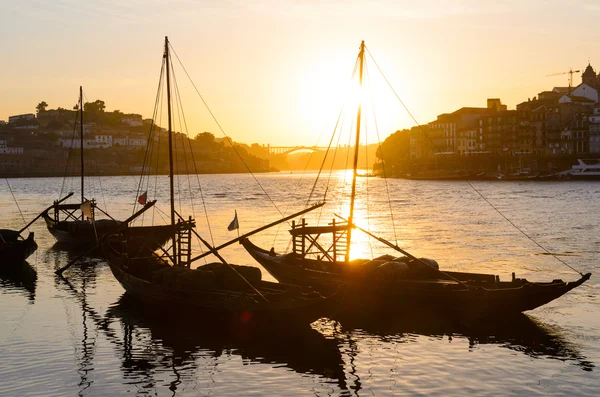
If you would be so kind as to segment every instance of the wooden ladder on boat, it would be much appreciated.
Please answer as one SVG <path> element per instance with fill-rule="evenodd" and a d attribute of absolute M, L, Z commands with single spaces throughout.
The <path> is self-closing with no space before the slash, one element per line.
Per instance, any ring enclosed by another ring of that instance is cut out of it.
<path fill-rule="evenodd" d="M 332 224 L 334 227 L 332 247 L 333 261 L 335 263 L 341 260 L 337 257 L 341 257 L 342 263 L 345 259 L 348 248 L 348 238 L 347 230 L 335 230 L 336 222 L 335 217 L 332 222 Z"/>
<path fill-rule="evenodd" d="M 187 221 L 185 225 L 181 225 L 180 230 L 178 234 L 177 244 L 177 248 L 179 255 L 181 264 L 187 267 L 190 267 L 191 261 L 191 224 L 192 220 L 190 216 L 189 225 Z"/>
<path fill-rule="evenodd" d="M 304 258 L 306 254 L 306 243 L 305 236 L 301 234 L 293 235 L 292 242 L 292 248 L 294 253 L 299 255 L 300 257 Z M 296 226 L 295 221 L 292 221 L 292 228 L 300 227 L 304 228 L 306 225 L 306 221 L 303 217 L 300 226 Z"/>

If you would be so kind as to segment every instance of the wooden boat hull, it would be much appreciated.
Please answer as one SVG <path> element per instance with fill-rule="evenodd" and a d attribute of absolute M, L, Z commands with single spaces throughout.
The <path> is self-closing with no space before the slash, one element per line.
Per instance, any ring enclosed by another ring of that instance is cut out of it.
<path fill-rule="evenodd" d="M 59 243 L 80 246 L 91 246 L 95 245 L 99 237 L 114 230 L 121 222 L 110 220 L 103 220 L 92 223 L 89 221 L 63 221 L 57 222 L 46 213 L 44 213 L 43 218 L 49 231 Z"/>
<path fill-rule="evenodd" d="M 88 221 L 67 221 L 55 222 L 46 212 L 43 216 L 49 231 L 55 238 L 57 242 L 66 246 L 85 247 L 92 247 L 96 245 L 99 237 L 114 232 L 117 227 L 123 223 L 119 221 L 106 219 L 97 221 L 93 224 Z M 173 233 L 173 227 L 169 225 L 160 225 L 158 226 L 128 226 L 128 233 L 132 237 L 132 241 L 138 241 L 135 250 L 151 252 L 159 248 L 166 243 Z"/>
<path fill-rule="evenodd" d="M 341 289 L 335 300 L 347 309 L 355 309 L 376 308 L 381 311 L 403 311 L 423 307 L 440 308 L 458 314 L 479 316 L 492 315 L 499 313 L 519 313 L 537 308 L 561 296 L 589 279 L 590 274 L 586 274 L 576 281 L 568 282 L 557 280 L 547 283 L 534 283 L 518 279 L 512 282 L 490 281 L 491 276 L 462 273 L 449 273 L 463 282 L 458 282 L 448 277 L 440 279 L 440 273 L 433 278 L 431 274 L 421 277 L 399 278 L 376 278 L 371 273 L 358 271 L 358 265 L 353 272 L 342 269 L 352 265 L 325 263 L 321 264 L 317 261 L 296 258 L 291 255 L 275 255 L 256 246 L 246 239 L 241 243 L 251 255 L 258 262 L 275 278 L 281 282 L 303 285 L 311 285 L 322 291 Z M 470 277 L 479 281 L 469 281 Z"/>
<path fill-rule="evenodd" d="M 38 246 L 34 239 L 34 232 L 30 233 L 27 239 L 21 239 L 19 233 L 15 231 L 3 230 L 1 232 L 4 240 L 0 242 L 0 264 L 3 267 L 22 264 L 28 257 L 36 251 Z"/>
<path fill-rule="evenodd" d="M 243 293 L 228 293 L 218 289 L 190 290 L 179 288 L 175 285 L 161 285 L 144 278 L 135 276 L 128 271 L 127 261 L 114 250 L 104 245 L 104 249 L 110 269 L 117 280 L 131 297 L 156 311 L 168 313 L 179 312 L 183 315 L 203 315 L 213 317 L 217 316 L 245 323 L 251 323 L 255 325 L 284 327 L 302 324 L 310 324 L 324 315 L 324 298 L 320 295 L 315 293 L 314 298 L 307 298 L 292 300 L 271 301 L 266 303 L 251 297 L 245 297 Z M 276 288 L 281 284 L 263 282 L 256 286 L 260 291 L 262 285 L 269 284 L 269 288 Z M 299 287 L 288 286 L 292 288 L 285 293 L 291 298 Z"/>

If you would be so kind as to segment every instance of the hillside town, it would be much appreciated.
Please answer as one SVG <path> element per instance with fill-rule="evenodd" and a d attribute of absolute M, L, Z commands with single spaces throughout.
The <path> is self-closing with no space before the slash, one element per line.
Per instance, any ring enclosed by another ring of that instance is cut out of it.
<path fill-rule="evenodd" d="M 37 112 L 10 116 L 8 122 L 0 120 L 0 175 L 7 177 L 28 176 L 62 176 L 66 174 L 74 175 L 79 172 L 78 155 L 74 155 L 82 146 L 77 109 L 69 110 L 63 108 L 47 109 L 48 104 L 43 100 L 36 108 Z M 106 113 L 104 101 L 98 100 L 84 104 L 83 145 L 85 152 L 85 167 L 87 175 L 122 175 L 139 173 L 143 164 L 149 131 L 153 128 L 159 133 L 154 135 L 154 139 L 166 146 L 167 141 L 165 129 L 153 124 L 153 119 L 144 119 L 140 114 L 125 114 L 117 110 Z M 195 167 L 198 173 L 218 173 L 247 172 L 247 166 L 254 172 L 262 172 L 269 171 L 269 162 L 248 153 L 246 149 L 240 146 L 235 149 L 244 158 L 245 165 L 237 156 L 231 145 L 214 137 L 211 133 L 203 132 L 188 141 L 195 152 Z M 158 165 L 158 172 L 168 172 L 167 163 Z M 176 133 L 176 139 L 189 140 L 183 133 Z"/>
<path fill-rule="evenodd" d="M 375 172 L 385 171 L 386 176 L 398 176 L 433 173 L 482 172 L 492 173 L 537 172 L 552 173 L 570 168 L 579 158 L 600 158 L 600 76 L 589 63 L 581 75 L 581 84 L 572 85 L 574 70 L 569 70 L 569 86 L 552 88 L 516 105 L 516 109 L 509 110 L 500 98 L 487 98 L 487 107 L 463 107 L 453 112 L 438 115 L 437 119 L 426 124 L 398 131 L 388 137 L 377 152 L 379 162 L 375 166 Z M 36 112 L 9 116 L 8 121 L 0 120 L 0 176 L 63 176 L 68 163 L 69 153 L 81 147 L 77 123 L 77 110 L 48 109 L 48 104 L 43 101 L 36 106 Z M 105 112 L 105 102 L 97 100 L 84 105 L 85 120 L 83 125 L 86 168 L 89 174 L 119 175 L 139 172 L 143 162 L 148 132 L 153 125 L 153 119 L 145 119 L 139 114 L 126 114 L 119 111 Z M 246 168 L 228 144 L 206 132 L 195 136 L 197 155 L 196 168 L 200 173 L 247 172 Z M 253 172 L 263 172 L 273 170 L 272 166 L 282 169 L 291 169 L 296 161 L 283 155 L 273 155 L 266 146 L 237 144 Z M 164 134 L 166 129 L 154 126 Z"/>
<path fill-rule="evenodd" d="M 582 82 L 578 86 L 558 87 L 545 91 L 516 105 L 516 109 L 510 110 L 497 98 L 487 99 L 487 107 L 463 107 L 451 113 L 440 114 L 435 121 L 407 130 L 398 131 L 387 139 L 378 155 L 384 161 L 388 175 L 400 176 L 407 172 L 431 172 L 435 169 L 471 171 L 506 172 L 516 172 L 520 169 L 551 172 L 568 168 L 577 158 L 600 157 L 600 106 L 599 101 L 600 77 L 589 63 L 581 76 Z M 567 72 L 571 84 L 575 71 Z"/>

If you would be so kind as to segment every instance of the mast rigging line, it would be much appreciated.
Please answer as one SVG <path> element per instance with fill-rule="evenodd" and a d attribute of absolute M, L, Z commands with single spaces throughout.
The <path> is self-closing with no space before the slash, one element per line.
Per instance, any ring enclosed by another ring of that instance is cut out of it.
<path fill-rule="evenodd" d="M 187 125 L 179 88 L 171 59 L 171 67 L 174 83 L 178 108 L 181 109 L 181 115 L 183 115 L 183 124 L 188 138 L 187 142 L 192 160 L 196 177 L 196 181 L 199 189 L 204 212 L 211 241 L 213 247 L 215 244 L 207 208 L 202 188 L 196 166 L 196 162 L 190 139 L 189 138 L 189 131 Z M 190 195 L 190 205 L 191 203 L 193 217 L 195 218 L 195 209 L 194 202 L 191 198 L 191 193 Z M 190 180 L 189 172 L 187 172 L 188 184 L 188 188 L 190 192 L 192 191 Z M 188 162 L 185 159 L 186 171 L 188 171 L 187 166 Z M 185 143 L 182 138 L 183 147 Z M 186 151 L 184 149 L 184 156 L 186 155 Z M 180 124 L 181 126 L 181 119 Z"/>
<path fill-rule="evenodd" d="M 389 185 L 385 171 L 385 165 L 382 168 L 387 197 L 388 205 L 390 213 L 392 227 L 395 241 L 396 245 L 398 245 L 398 239 L 393 208 L 391 204 L 391 196 L 389 188 Z M 369 84 L 369 93 L 372 99 L 371 103 L 374 122 L 377 137 L 378 145 L 378 149 L 381 154 L 383 160 L 383 147 L 381 143 L 381 139 L 377 120 L 375 108 L 374 97 L 371 84 Z M 367 79 L 369 82 L 371 81 L 368 67 L 368 63 L 365 68 L 366 69 Z"/>
<path fill-rule="evenodd" d="M 189 138 L 189 134 L 182 104 L 180 98 L 175 71 L 173 67 L 172 60 L 170 60 L 171 76 L 173 84 L 172 91 L 174 98 L 172 105 L 176 114 L 180 130 L 185 130 L 185 136 Z M 187 175 L 188 185 L 188 189 L 191 189 L 189 176 L 189 172 L 187 155 L 181 134 L 176 134 L 174 141 L 174 150 L 175 162 L 174 167 L 176 167 L 176 179 L 178 192 L 181 192 L 181 174 L 179 168 L 179 152 L 178 148 L 183 147 L 181 151 L 183 155 L 183 160 L 185 171 L 185 175 Z M 179 208 L 179 212 L 182 212 L 181 203 L 181 195 L 178 202 Z M 195 212 L 193 206 L 193 200 L 192 202 L 192 214 L 195 219 Z M 184 122 L 181 122 L 182 114 Z M 181 146 L 179 142 L 179 141 L 181 141 Z"/>
<path fill-rule="evenodd" d="M 344 114 L 345 105 L 343 104 L 338 115 L 333 131 L 331 138 L 322 162 L 318 173 L 306 203 L 306 206 L 308 206 L 314 192 L 330 151 L 332 143 L 335 137 L 337 132 L 339 131 L 338 138 L 338 145 L 341 134 L 341 127 L 340 122 Z M 357 57 L 350 79 L 350 83 L 354 80 L 358 66 L 359 62 L 359 58 Z M 330 181 L 334 165 L 337 152 L 337 146 L 332 160 L 332 164 L 329 175 L 328 182 Z M 323 198 L 325 201 L 326 197 Z M 338 131 L 338 126 L 340 127 Z"/>
<path fill-rule="evenodd" d="M 75 114 L 75 119 L 73 125 L 73 129 L 71 139 L 71 146 L 70 144 L 67 156 L 67 161 L 65 165 L 65 169 L 63 174 L 63 178 L 59 195 L 59 198 L 63 196 L 65 190 L 65 186 L 67 182 L 67 175 L 70 168 L 71 162 L 71 154 L 73 149 L 72 144 L 74 140 L 77 127 L 77 118 L 79 117 L 79 113 L 77 111 Z M 78 109 L 79 112 L 83 110 Z M 67 190 L 73 190 L 72 188 Z"/>
<path fill-rule="evenodd" d="M 334 127 L 334 131 L 329 142 L 329 144 L 325 153 L 324 158 L 319 169 L 318 173 L 308 198 L 304 206 L 308 206 L 316 189 L 317 184 L 324 167 L 327 157 L 331 148 L 332 143 L 334 138 L 335 138 L 337 129 L 341 119 L 344 110 L 344 106 L 342 106 L 335 125 Z M 332 163 L 334 163 L 335 157 L 335 152 Z M 326 198 L 324 196 L 324 201 Z"/>
<path fill-rule="evenodd" d="M 484 200 L 499 214 L 518 231 L 535 244 L 545 252 L 553 257 L 558 261 L 569 268 L 582 276 L 585 274 L 579 271 L 558 257 L 536 241 L 509 219 L 500 211 L 481 193 L 472 185 L 470 181 L 466 181 L 473 190 Z"/>
<path fill-rule="evenodd" d="M 561 259 L 537 242 L 514 223 L 510 220 L 474 187 L 470 181 L 466 181 L 471 188 L 495 210 L 499 214 L 517 230 L 530 240 L 545 252 L 570 269 L 583 276 L 584 274 L 573 267 Z M 367 52 L 371 59 L 390 88 L 396 97 L 412 119 L 419 128 L 423 134 L 431 143 L 434 148 L 437 148 L 437 146 L 418 122 L 394 89 L 377 63 L 367 47 L 365 46 Z"/>
<path fill-rule="evenodd" d="M 4 178 L 13 199 L 14 200 L 22 219 L 25 224 L 27 224 L 27 221 L 26 221 L 16 198 L 13 191 L 7 178 Z"/>
<path fill-rule="evenodd" d="M 423 128 L 423 127 L 416 119 L 402 100 L 393 87 L 379 66 L 370 52 L 367 46 L 365 44 L 365 48 L 371 59 L 377 68 L 379 72 L 394 94 L 408 114 L 424 135 L 427 138 L 434 148 L 439 149 L 438 147 L 429 136 Z"/>
<path fill-rule="evenodd" d="M 268 199 L 280 215 L 283 217 L 284 215 L 259 181 L 246 163 L 236 148 L 233 142 L 229 136 L 225 132 L 221 125 L 212 111 L 199 91 L 177 54 L 170 42 L 169 41 L 169 46 L 192 85 L 209 113 L 221 132 L 225 137 L 232 148 L 244 166 L 258 185 Z"/>
<path fill-rule="evenodd" d="M 164 71 L 165 62 L 163 57 L 161 64 L 159 79 L 153 112 L 152 118 L 152 122 L 149 130 L 147 139 L 148 139 L 144 156 L 143 164 L 142 169 L 142 174 L 137 186 L 136 197 L 140 196 L 142 192 L 142 187 L 144 179 L 144 175 L 143 171 L 150 162 L 151 160 L 151 144 L 156 123 L 156 118 L 158 111 L 158 105 L 160 101 L 162 88 L 162 78 Z M 132 213 L 136 212 L 138 202 L 136 200 L 133 207 Z M 149 177 L 146 183 L 146 192 L 149 185 Z"/>

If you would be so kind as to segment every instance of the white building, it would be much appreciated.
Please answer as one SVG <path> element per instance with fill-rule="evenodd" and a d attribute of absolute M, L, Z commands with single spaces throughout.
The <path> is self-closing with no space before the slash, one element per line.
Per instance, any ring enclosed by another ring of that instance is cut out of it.
<path fill-rule="evenodd" d="M 586 98 L 590 100 L 597 104 L 599 99 L 598 90 L 586 84 L 581 84 L 574 88 L 571 92 L 570 96 L 575 97 L 581 97 Z"/>
<path fill-rule="evenodd" d="M 141 148 L 146 147 L 147 143 L 146 139 L 142 138 L 133 138 L 127 137 L 125 138 L 116 138 L 113 140 L 113 144 L 117 146 L 117 144 L 122 147 Z"/>
<path fill-rule="evenodd" d="M 7 142 L 6 140 L 0 140 L 0 154 L 23 154 L 24 150 L 22 147 L 20 147 L 12 148 L 8 147 Z"/>
<path fill-rule="evenodd" d="M 130 126 L 139 126 L 143 125 L 142 116 L 140 115 L 130 115 L 121 119 L 121 122 Z"/>
<path fill-rule="evenodd" d="M 9 123 L 13 123 L 18 121 L 21 120 L 35 120 L 35 115 L 30 113 L 31 114 L 23 114 L 19 115 L 9 116 Z"/>
<path fill-rule="evenodd" d="M 113 146 L 113 140 L 112 136 L 106 135 L 97 135 L 97 136 L 83 140 L 83 145 L 84 149 L 88 149 L 108 148 Z M 81 139 L 60 139 L 61 146 L 65 148 L 81 148 Z"/>

